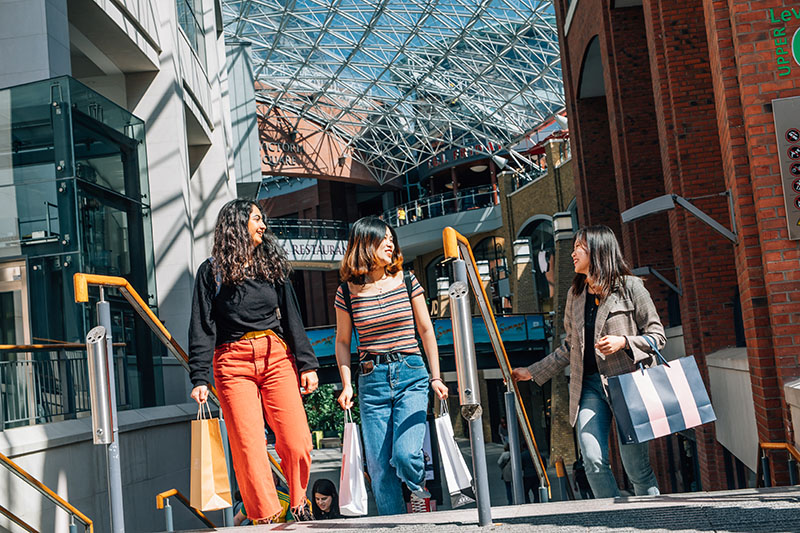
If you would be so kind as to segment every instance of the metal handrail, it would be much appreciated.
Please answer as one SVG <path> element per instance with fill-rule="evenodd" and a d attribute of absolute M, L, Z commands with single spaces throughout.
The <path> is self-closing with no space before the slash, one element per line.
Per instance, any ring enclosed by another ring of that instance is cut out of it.
<path fill-rule="evenodd" d="M 760 442 L 760 448 L 763 450 L 784 450 L 788 452 L 794 459 L 796 461 L 800 463 L 800 452 L 792 444 L 784 442 L 772 443 L 774 442 Z"/>
<path fill-rule="evenodd" d="M 88 285 L 117 288 L 122 295 L 182 366 L 189 373 L 188 356 L 180 345 L 126 279 L 121 277 L 81 273 L 76 273 L 73 278 L 75 299 L 75 303 L 85 303 L 89 302 Z M 215 388 L 212 384 L 208 384 L 209 396 L 218 407 L 220 405 Z"/>
<path fill-rule="evenodd" d="M 86 351 L 86 344 L 78 343 L 59 343 L 57 344 L 43 344 L 21 345 L 0 345 L 0 352 L 6 351 L 19 352 L 51 351 L 56 350 L 71 350 L 76 351 L 81 350 Z M 127 343 L 113 343 L 113 347 L 125 347 Z"/>
<path fill-rule="evenodd" d="M 40 493 L 54 504 L 61 508 L 73 517 L 78 519 L 90 533 L 93 533 L 93 521 L 72 505 L 35 478 L 7 457 L 0 452 L 0 461 L 10 472 L 14 474 Z"/>
<path fill-rule="evenodd" d="M 8 518 L 13 522 L 21 527 L 30 533 L 39 533 L 39 531 L 35 529 L 13 513 L 4 507 L 0 505 L 0 513 Z"/>
<path fill-rule="evenodd" d="M 486 303 L 490 301 L 478 274 L 478 268 L 469 241 L 452 227 L 446 227 L 443 231 L 443 244 L 445 260 L 454 260 L 462 258 L 466 263 L 470 285 L 478 301 L 480 311 L 488 332 L 498 362 L 505 381 L 512 386 L 516 396 L 516 407 L 517 417 L 521 424 L 521 428 L 529 449 L 536 454 L 538 461 L 534 461 L 542 486 L 547 486 L 548 496 L 551 496 L 551 489 L 549 480 L 541 454 L 537 445 L 518 385 L 511 377 L 511 366 L 491 306 Z"/>
<path fill-rule="evenodd" d="M 166 531 L 172 531 L 171 522 L 171 508 L 169 504 L 169 497 L 175 496 L 179 501 L 207 526 L 211 528 L 216 528 L 215 524 L 201 511 L 191 506 L 189 500 L 179 491 L 175 488 L 159 493 L 156 497 L 156 509 L 165 509 L 168 515 L 167 520 L 168 526 Z"/>
<path fill-rule="evenodd" d="M 800 453 L 792 444 L 785 442 L 759 442 L 759 448 L 761 452 L 761 459 L 756 473 L 757 479 L 763 478 L 764 486 L 768 487 L 772 486 L 770 470 L 770 459 L 767 455 L 767 451 L 786 451 L 789 455 L 788 463 L 789 481 L 791 485 L 797 484 L 797 479 L 795 469 L 795 465 L 800 462 Z"/>
<path fill-rule="evenodd" d="M 188 356 L 180 345 L 125 278 L 95 274 L 77 273 L 73 276 L 75 299 L 76 303 L 85 303 L 89 302 L 88 291 L 88 285 L 117 288 L 134 309 L 183 367 L 189 373 Z M 273 470 L 277 472 L 280 479 L 285 483 L 286 479 L 276 459 L 269 452 L 268 454 Z M 209 397 L 219 408 L 220 403 L 214 386 L 208 383 Z"/>
<path fill-rule="evenodd" d="M 431 219 L 450 214 L 466 211 L 471 209 L 495 205 L 495 190 L 490 186 L 485 185 L 461 190 L 456 195 L 451 191 L 417 199 L 403 204 L 398 204 L 394 208 L 384 211 L 382 217 L 386 222 L 395 227 L 422 220 Z M 400 218 L 399 214 L 402 210 L 404 218 Z M 481 203 L 480 199 L 485 197 L 485 201 Z"/>
<path fill-rule="evenodd" d="M 349 228 L 347 223 L 337 220 L 315 219 L 302 219 L 274 218 L 268 220 L 268 227 L 278 238 L 309 238 L 339 240 L 346 240 L 348 236 Z"/>

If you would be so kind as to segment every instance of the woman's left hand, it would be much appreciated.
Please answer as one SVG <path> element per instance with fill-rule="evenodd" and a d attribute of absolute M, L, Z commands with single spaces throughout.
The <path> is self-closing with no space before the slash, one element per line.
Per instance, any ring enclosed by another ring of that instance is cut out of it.
<path fill-rule="evenodd" d="M 446 385 L 442 381 L 437 379 L 431 382 L 431 386 L 438 397 L 438 398 L 442 400 L 447 399 L 448 395 L 448 389 Z"/>
<path fill-rule="evenodd" d="M 617 352 L 625 348 L 627 344 L 627 340 L 625 336 L 607 335 L 599 339 L 595 346 L 596 350 L 603 356 L 607 356 Z"/>
<path fill-rule="evenodd" d="M 315 391 L 318 387 L 319 379 L 318 381 L 317 371 L 313 370 L 302 373 L 300 377 L 300 382 L 301 386 L 305 389 L 303 394 L 309 394 Z"/>

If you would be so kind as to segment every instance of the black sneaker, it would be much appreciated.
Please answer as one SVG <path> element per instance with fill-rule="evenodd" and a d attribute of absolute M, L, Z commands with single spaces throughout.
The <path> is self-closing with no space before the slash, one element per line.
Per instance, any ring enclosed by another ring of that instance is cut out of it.
<path fill-rule="evenodd" d="M 297 508 L 292 510 L 292 515 L 295 521 L 313 521 L 314 519 L 313 515 L 310 510 L 308 503 L 307 502 Z"/>

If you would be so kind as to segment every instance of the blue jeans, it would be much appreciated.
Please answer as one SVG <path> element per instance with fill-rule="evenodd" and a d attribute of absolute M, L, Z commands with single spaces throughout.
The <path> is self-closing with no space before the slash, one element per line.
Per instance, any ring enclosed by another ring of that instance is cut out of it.
<path fill-rule="evenodd" d="M 584 461 L 586 474 L 595 498 L 619 497 L 620 493 L 609 463 L 609 435 L 612 418 L 610 402 L 603 388 L 600 375 L 595 373 L 587 376 L 583 380 L 577 425 L 578 434 Z M 625 471 L 633 484 L 636 495 L 660 495 L 655 475 L 650 464 L 647 441 L 646 443 L 620 445 L 620 453 Z"/>
<path fill-rule="evenodd" d="M 384 515 L 406 513 L 406 507 L 401 488 L 401 480 L 412 491 L 423 489 L 425 473 L 425 463 L 422 449 L 425 435 L 429 384 L 427 371 L 421 355 L 407 355 L 400 361 L 376 365 L 370 373 L 359 375 L 358 382 L 359 404 L 365 454 L 373 491 L 379 514 Z"/>

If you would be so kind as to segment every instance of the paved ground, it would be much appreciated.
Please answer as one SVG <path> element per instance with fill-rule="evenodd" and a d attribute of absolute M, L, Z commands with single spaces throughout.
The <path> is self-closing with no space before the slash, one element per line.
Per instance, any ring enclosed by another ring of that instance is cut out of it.
<path fill-rule="evenodd" d="M 492 508 L 492 524 L 486 527 L 478 527 L 478 514 L 475 508 L 448 510 L 447 502 L 439 512 L 383 517 L 375 516 L 374 503 L 370 492 L 370 516 L 327 521 L 247 527 L 244 531 L 260 532 L 283 531 L 310 533 L 330 531 L 366 533 L 515 532 L 610 532 L 617 533 L 644 532 L 648 533 L 697 531 L 704 532 L 800 532 L 800 486 L 767 489 L 676 494 L 657 497 L 631 497 L 618 499 L 584 500 L 506 506 L 505 488 L 495 462 L 502 450 L 500 445 L 489 443 L 486 449 Z M 326 477 L 338 483 L 341 450 L 313 450 L 311 486 L 316 478 Z M 471 461 L 468 440 L 459 442 L 470 467 Z M 556 496 L 556 480 L 551 472 L 552 493 Z M 220 528 L 216 531 L 243 531 L 239 528 Z M 193 530 L 198 533 L 212 530 Z"/>
<path fill-rule="evenodd" d="M 443 511 L 432 513 L 270 525 L 248 527 L 247 531 L 259 532 L 282 531 L 310 533 L 327 531 L 369 533 L 488 532 L 551 532 L 568 533 L 589 531 L 622 533 L 635 532 L 778 532 L 800 532 L 800 487 L 781 487 L 770 489 L 751 489 L 710 493 L 691 493 L 654 497 L 642 497 L 547 503 L 492 508 L 493 525 L 482 528 L 477 525 L 478 518 L 476 509 Z M 236 528 L 224 528 L 217 531 L 236 531 Z"/>

